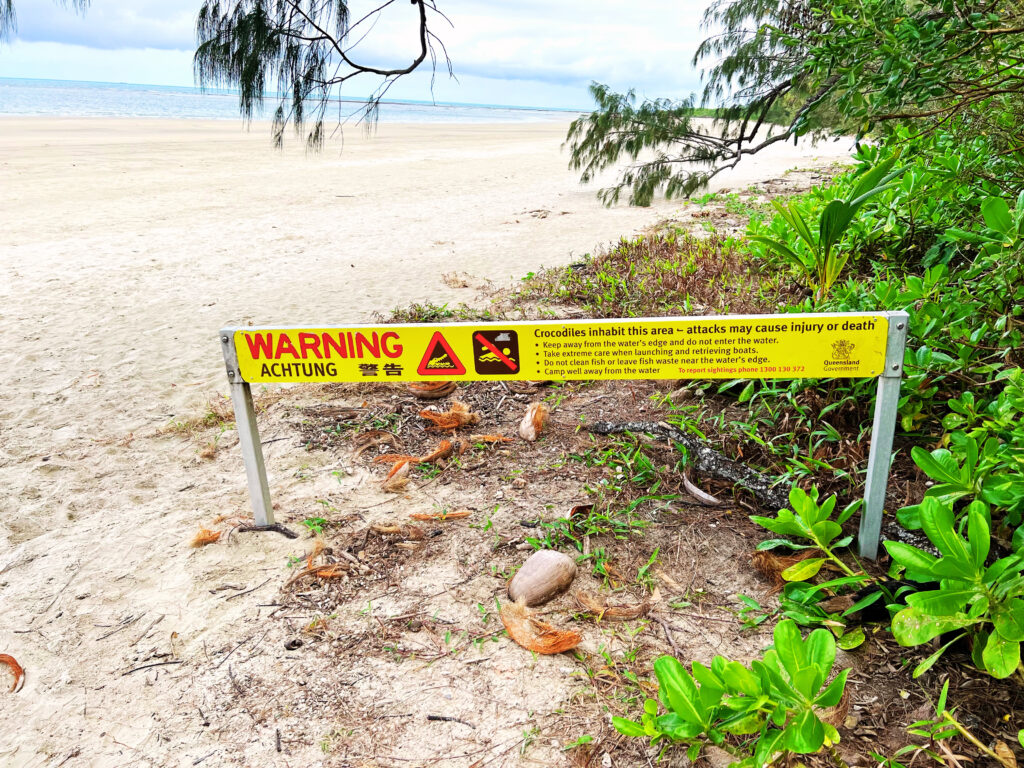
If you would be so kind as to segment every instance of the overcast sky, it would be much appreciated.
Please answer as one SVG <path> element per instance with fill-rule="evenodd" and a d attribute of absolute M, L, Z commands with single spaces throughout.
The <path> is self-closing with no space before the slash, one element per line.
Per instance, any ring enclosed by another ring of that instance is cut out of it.
<path fill-rule="evenodd" d="M 697 44 L 705 35 L 699 26 L 706 0 L 516 0 L 502 3 L 464 0 L 438 0 L 438 6 L 451 19 L 452 27 L 436 16 L 431 26 L 446 44 L 458 82 L 439 71 L 433 95 L 438 101 L 585 108 L 591 104 L 586 88 L 592 79 L 622 90 L 633 86 L 641 95 L 683 97 L 699 88 L 699 76 L 690 63 Z M 75 13 L 50 0 L 16 0 L 17 30 L 11 42 L 0 48 L 0 77 L 24 77 L 193 86 L 192 64 L 195 17 L 202 0 L 93 0 L 85 14 Z M 408 3 L 396 3 L 379 20 L 357 49 L 360 61 L 376 64 L 402 64 L 416 53 L 415 8 Z M 423 72 L 394 87 L 388 95 L 396 98 L 429 99 L 429 73 Z M 353 19 L 380 4 L 351 0 Z M 364 96 L 370 85 L 352 81 L 348 95 Z"/>

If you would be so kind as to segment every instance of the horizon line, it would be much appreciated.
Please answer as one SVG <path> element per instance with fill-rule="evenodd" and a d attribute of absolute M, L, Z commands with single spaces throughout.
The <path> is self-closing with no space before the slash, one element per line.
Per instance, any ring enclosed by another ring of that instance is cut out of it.
<path fill-rule="evenodd" d="M 199 95 L 238 95 L 237 89 L 213 88 L 205 88 L 194 85 L 190 86 L 146 83 L 134 83 L 123 81 L 72 80 L 53 78 L 12 77 L 0 75 L 0 81 L 19 81 L 116 86 L 124 86 L 191 91 Z M 380 99 L 381 104 L 409 105 L 433 107 L 455 107 L 489 109 L 504 109 L 525 111 L 582 113 L 592 111 L 586 108 L 562 107 L 546 107 L 515 105 L 407 99 Z M 344 98 L 332 98 L 328 101 L 343 103 L 365 103 L 369 97 L 359 97 L 353 96 Z M 266 93 L 263 98 L 277 98 L 276 94 Z"/>

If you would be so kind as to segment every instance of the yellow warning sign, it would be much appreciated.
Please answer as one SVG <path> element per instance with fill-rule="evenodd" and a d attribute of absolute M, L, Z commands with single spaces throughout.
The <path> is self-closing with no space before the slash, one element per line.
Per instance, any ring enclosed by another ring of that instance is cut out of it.
<path fill-rule="evenodd" d="M 889 320 L 885 314 L 840 313 L 826 314 L 733 316 L 651 319 L 584 320 L 480 324 L 368 326 L 341 328 L 247 328 L 234 330 L 234 344 L 242 380 L 253 383 L 290 382 L 322 382 L 455 380 L 796 378 L 815 377 L 866 378 L 880 375 L 884 364 Z"/>

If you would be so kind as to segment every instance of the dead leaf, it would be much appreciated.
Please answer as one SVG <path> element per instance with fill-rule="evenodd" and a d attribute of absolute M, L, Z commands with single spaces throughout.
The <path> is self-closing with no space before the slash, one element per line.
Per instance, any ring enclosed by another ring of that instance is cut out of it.
<path fill-rule="evenodd" d="M 623 621 L 636 619 L 646 614 L 650 607 L 650 603 L 646 600 L 634 605 L 617 604 L 611 605 L 605 603 L 596 595 L 581 591 L 572 594 L 576 601 L 583 609 L 597 615 L 598 620 L 606 619 Z"/>
<path fill-rule="evenodd" d="M 527 441 L 532 442 L 536 440 L 546 426 L 550 412 L 548 406 L 543 403 L 532 403 L 528 408 L 518 428 L 518 433 L 521 438 Z"/>
<path fill-rule="evenodd" d="M 24 670 L 16 660 L 11 656 L 7 654 L 0 654 L 0 664 L 4 664 L 9 667 L 14 677 L 14 681 L 8 692 L 12 693 L 17 692 L 24 685 Z"/>
<path fill-rule="evenodd" d="M 1017 762 L 1014 753 L 1004 741 L 997 741 L 993 746 L 993 751 L 1000 759 L 1004 765 L 1010 768 L 1016 768 Z"/>
<path fill-rule="evenodd" d="M 502 622 L 512 639 L 522 647 L 540 654 L 556 654 L 575 648 L 582 639 L 579 633 L 572 631 L 560 630 L 548 623 L 534 616 L 530 610 L 522 603 L 513 602 L 504 604 L 500 613 Z"/>

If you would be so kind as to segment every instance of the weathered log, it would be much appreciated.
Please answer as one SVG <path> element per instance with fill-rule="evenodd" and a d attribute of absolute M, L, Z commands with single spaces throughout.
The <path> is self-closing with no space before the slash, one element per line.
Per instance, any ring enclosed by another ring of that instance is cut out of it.
<path fill-rule="evenodd" d="M 747 489 L 759 502 L 773 511 L 788 506 L 788 490 L 779 486 L 770 478 L 743 464 L 733 461 L 677 427 L 666 422 L 613 422 L 601 421 L 589 426 L 591 432 L 604 435 L 628 432 L 657 434 L 685 447 L 689 455 L 690 465 L 699 472 L 729 481 Z"/>

